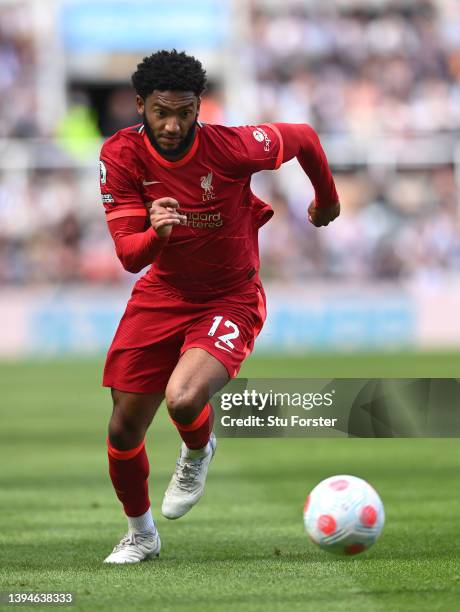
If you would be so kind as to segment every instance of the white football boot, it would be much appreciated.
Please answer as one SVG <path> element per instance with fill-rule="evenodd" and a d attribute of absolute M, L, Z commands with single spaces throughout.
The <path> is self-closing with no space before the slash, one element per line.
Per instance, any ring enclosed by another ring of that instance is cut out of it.
<path fill-rule="evenodd" d="M 204 449 L 196 450 L 188 449 L 183 442 L 180 455 L 176 464 L 176 468 L 168 487 L 165 493 L 162 505 L 162 514 L 169 519 L 176 519 L 181 517 L 189 511 L 199 500 L 203 494 L 209 465 L 214 455 L 217 443 L 214 433 L 211 433 L 210 440 Z"/>
<path fill-rule="evenodd" d="M 161 541 L 158 533 L 155 529 L 155 532 L 136 533 L 128 532 L 115 547 L 110 555 L 104 561 L 104 563 L 120 564 L 129 563 L 136 563 L 158 557 L 161 549 Z"/>

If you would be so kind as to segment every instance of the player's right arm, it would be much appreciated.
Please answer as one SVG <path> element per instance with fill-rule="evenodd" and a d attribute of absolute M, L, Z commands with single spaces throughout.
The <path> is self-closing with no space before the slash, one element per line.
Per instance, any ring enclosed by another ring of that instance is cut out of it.
<path fill-rule="evenodd" d="M 114 241 L 117 255 L 125 269 L 131 272 L 136 273 L 152 263 L 158 255 L 169 238 L 173 225 L 180 223 L 182 217 L 176 210 L 178 203 L 171 198 L 162 198 L 150 203 L 144 203 L 142 196 L 136 185 L 136 181 L 126 164 L 121 160 L 117 163 L 111 150 L 105 144 L 101 151 L 100 170 L 100 184 L 102 200 L 105 208 L 106 218 L 111 235 Z"/>

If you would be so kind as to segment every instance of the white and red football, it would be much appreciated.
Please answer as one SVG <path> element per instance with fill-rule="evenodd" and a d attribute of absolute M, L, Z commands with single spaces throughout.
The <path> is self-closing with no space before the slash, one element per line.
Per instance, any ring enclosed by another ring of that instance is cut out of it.
<path fill-rule="evenodd" d="M 305 528 L 311 540 L 321 548 L 330 552 L 341 555 L 354 555 L 371 547 L 380 535 L 383 528 L 385 518 L 383 504 L 378 494 L 372 486 L 364 480 L 354 476 L 346 475 L 339 475 L 330 477 L 320 482 L 307 497 L 304 507 L 304 522 Z"/>

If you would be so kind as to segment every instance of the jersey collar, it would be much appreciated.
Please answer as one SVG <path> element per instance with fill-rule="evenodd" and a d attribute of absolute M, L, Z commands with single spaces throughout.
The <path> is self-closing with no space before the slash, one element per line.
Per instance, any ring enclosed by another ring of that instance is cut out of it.
<path fill-rule="evenodd" d="M 147 148 L 150 153 L 158 163 L 164 167 L 169 168 L 177 168 L 182 166 L 189 162 L 195 154 L 198 148 L 199 144 L 199 138 L 200 126 L 196 130 L 195 137 L 192 145 L 190 149 L 184 157 L 176 161 L 171 161 L 166 159 L 160 155 L 152 145 L 149 140 L 147 135 L 144 130 L 143 136 L 144 142 Z"/>

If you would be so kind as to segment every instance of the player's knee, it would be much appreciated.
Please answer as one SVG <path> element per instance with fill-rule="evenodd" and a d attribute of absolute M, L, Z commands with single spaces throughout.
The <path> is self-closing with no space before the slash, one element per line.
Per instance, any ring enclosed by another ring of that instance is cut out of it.
<path fill-rule="evenodd" d="M 131 417 L 124 417 L 119 415 L 113 415 L 109 422 L 108 433 L 110 443 L 116 448 L 121 450 L 126 449 L 133 448 L 139 444 L 145 436 L 144 428 Z"/>
<path fill-rule="evenodd" d="M 169 415 L 175 420 L 185 423 L 192 420 L 198 408 L 204 404 L 206 400 L 201 400 L 196 392 L 191 389 L 180 389 L 173 387 L 166 389 L 165 397 Z"/>

